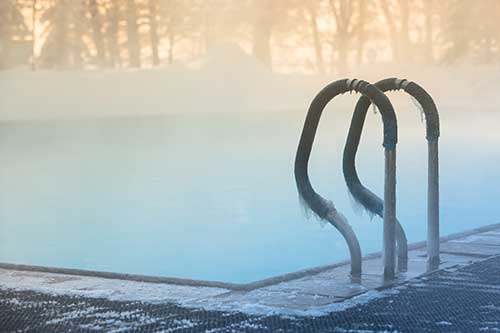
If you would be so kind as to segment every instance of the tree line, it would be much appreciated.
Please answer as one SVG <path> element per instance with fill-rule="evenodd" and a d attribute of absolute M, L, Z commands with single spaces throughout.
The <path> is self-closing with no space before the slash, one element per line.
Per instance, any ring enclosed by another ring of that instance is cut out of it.
<path fill-rule="evenodd" d="M 222 42 L 230 42 L 240 45 L 262 63 L 270 68 L 282 65 L 297 66 L 320 73 L 348 71 L 349 67 L 359 63 L 388 62 L 438 64 L 451 64 L 463 61 L 485 64 L 494 64 L 500 62 L 500 0 L 469 1 L 465 0 L 0 0 L 0 69 L 26 64 L 39 68 L 139 68 L 191 61 L 207 53 L 210 48 Z"/>

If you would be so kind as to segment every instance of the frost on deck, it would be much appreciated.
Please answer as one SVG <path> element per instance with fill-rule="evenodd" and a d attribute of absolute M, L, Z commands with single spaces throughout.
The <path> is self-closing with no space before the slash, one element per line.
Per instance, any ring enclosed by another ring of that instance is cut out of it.
<path fill-rule="evenodd" d="M 372 291 L 345 302 L 328 305 L 320 311 L 309 310 L 308 317 L 290 317 L 271 313 L 250 315 L 234 311 L 211 311 L 206 309 L 182 307 L 169 302 L 112 301 L 105 298 L 83 297 L 69 291 L 60 295 L 52 295 L 26 290 L 17 290 L 0 287 L 0 327 L 7 331 L 40 332 L 62 332 L 87 330 L 107 332 L 205 332 L 312 332 L 496 332 L 500 330 L 500 301 L 499 295 L 500 256 L 494 256 L 484 260 L 479 260 L 472 264 L 438 271 L 410 281 L 403 285 L 383 291 Z M 5 272 L 1 272 L 1 286 L 5 281 Z"/>

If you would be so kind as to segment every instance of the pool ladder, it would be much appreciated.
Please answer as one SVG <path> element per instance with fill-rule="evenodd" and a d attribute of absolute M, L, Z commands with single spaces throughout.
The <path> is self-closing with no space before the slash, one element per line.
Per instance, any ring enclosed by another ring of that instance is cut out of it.
<path fill-rule="evenodd" d="M 335 208 L 334 204 L 315 192 L 310 182 L 308 172 L 308 164 L 315 136 L 323 110 L 332 99 L 347 92 L 356 92 L 362 95 L 355 107 L 343 155 L 343 173 L 348 188 L 355 200 L 361 204 L 366 210 L 383 218 L 383 278 L 386 283 L 396 279 L 396 272 L 403 272 L 407 270 L 408 262 L 408 250 L 407 239 L 403 228 L 396 217 L 396 163 L 397 121 L 394 109 L 385 92 L 395 90 L 403 90 L 419 103 L 425 116 L 428 147 L 428 187 L 427 210 L 427 270 L 436 270 L 439 266 L 439 161 L 438 157 L 439 121 L 438 111 L 432 98 L 422 87 L 411 81 L 389 78 L 378 82 L 372 85 L 362 80 L 338 80 L 328 85 L 320 91 L 312 101 L 307 114 L 297 150 L 295 162 L 295 177 L 299 195 L 306 205 L 310 209 L 320 218 L 329 222 L 340 232 L 348 244 L 351 266 L 351 280 L 356 283 L 361 282 L 362 272 L 362 256 L 358 239 L 344 216 Z M 385 161 L 384 201 L 362 184 L 358 176 L 355 164 L 355 160 L 367 112 L 371 103 L 380 110 L 383 123 L 383 142 Z"/>

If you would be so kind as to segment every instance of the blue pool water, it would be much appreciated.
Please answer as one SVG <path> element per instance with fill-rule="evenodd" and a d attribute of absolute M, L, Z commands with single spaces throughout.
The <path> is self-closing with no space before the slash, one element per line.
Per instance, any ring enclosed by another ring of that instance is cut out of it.
<path fill-rule="evenodd" d="M 313 218 L 307 219 L 298 201 L 293 174 L 293 161 L 305 111 L 274 113 L 214 113 L 114 119 L 4 123 L 0 125 L 0 262 L 42 265 L 243 283 L 345 259 L 348 255 L 344 241 L 330 225 L 322 225 Z M 441 174 L 441 217 L 443 234 L 498 222 L 500 190 L 499 114 L 475 111 L 473 115 L 442 107 Z M 321 124 L 311 162 L 311 178 L 316 189 L 334 202 L 347 217 L 358 235 L 364 254 L 381 249 L 382 223 L 353 208 L 341 174 L 341 156 L 350 114 L 349 108 L 337 109 L 329 107 Z M 399 109 L 400 141 L 398 148 L 398 215 L 411 242 L 425 239 L 426 230 L 426 149 L 424 127 L 410 102 Z M 382 193 L 383 158 L 380 117 L 371 113 L 358 157 L 358 168 L 362 181 L 377 193 Z"/>

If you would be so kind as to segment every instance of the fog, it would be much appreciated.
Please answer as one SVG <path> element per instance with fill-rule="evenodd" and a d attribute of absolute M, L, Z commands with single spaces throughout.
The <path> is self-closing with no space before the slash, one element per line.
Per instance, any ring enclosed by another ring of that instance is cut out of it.
<path fill-rule="evenodd" d="M 244 282 L 340 260 L 348 256 L 344 241 L 332 227 L 307 222 L 300 210 L 293 175 L 293 159 L 306 111 L 314 95 L 327 83 L 346 77 L 375 81 L 389 77 L 407 78 L 420 84 L 433 96 L 441 115 L 442 232 L 446 234 L 495 222 L 499 212 L 485 198 L 498 197 L 498 114 L 500 79 L 500 2 L 455 0 L 240 0 L 0 0 L 0 154 L 3 166 L 0 170 L 0 261 Z M 335 100 L 325 113 L 310 171 L 314 185 L 344 213 L 361 239 L 363 253 L 381 249 L 382 223 L 354 213 L 341 173 L 341 154 L 356 96 L 345 95 Z M 405 94 L 389 93 L 398 114 L 400 143 L 398 149 L 398 215 L 413 242 L 425 239 L 425 130 L 416 107 Z M 360 150 L 360 174 L 375 193 L 383 193 L 382 131 L 379 116 L 371 114 Z M 476 161 L 488 161 L 472 176 Z"/>
<path fill-rule="evenodd" d="M 500 61 L 500 3 L 494 0 L 476 2 L 451 0 L 386 0 L 372 1 L 350 0 L 273 0 L 250 0 L 240 1 L 218 0 L 17 0 L 4 0 L 0 6 L 0 116 L 2 120 L 55 117 L 74 118 L 93 116 L 143 115 L 165 113 L 305 110 L 314 93 L 329 81 L 345 77 L 356 77 L 373 81 L 392 76 L 414 80 L 426 87 L 442 106 L 449 105 L 457 109 L 473 108 L 477 111 L 494 109 L 497 89 L 500 85 L 499 67 Z"/>

